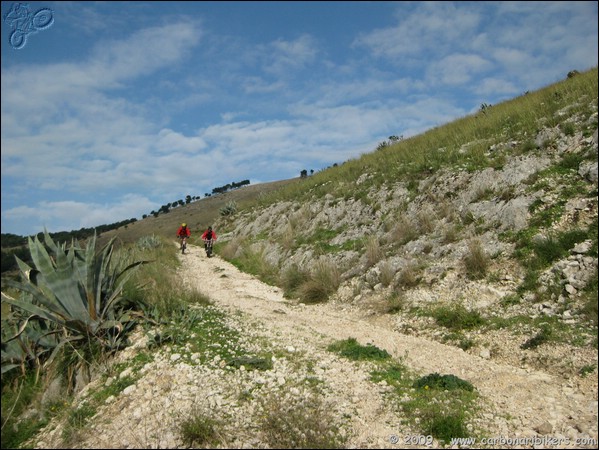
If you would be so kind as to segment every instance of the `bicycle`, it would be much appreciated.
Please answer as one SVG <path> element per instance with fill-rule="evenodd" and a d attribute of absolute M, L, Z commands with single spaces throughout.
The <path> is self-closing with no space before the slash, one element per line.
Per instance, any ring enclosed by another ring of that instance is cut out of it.
<path fill-rule="evenodd" d="M 47 8 L 43 8 L 34 13 L 29 9 L 29 5 L 18 3 L 12 5 L 11 10 L 4 17 L 5 22 L 14 29 L 9 37 L 9 43 L 15 49 L 22 49 L 26 44 L 28 35 L 48 28 L 54 24 L 53 10 Z"/>
<path fill-rule="evenodd" d="M 206 239 L 204 240 L 205 244 L 205 249 L 207 257 L 210 258 L 213 252 L 213 241 L 211 238 L 210 240 Z"/>
<path fill-rule="evenodd" d="M 181 253 L 184 254 L 186 249 L 187 243 L 187 237 L 185 236 L 179 236 L 179 238 L 181 241 L 180 245 Z"/>

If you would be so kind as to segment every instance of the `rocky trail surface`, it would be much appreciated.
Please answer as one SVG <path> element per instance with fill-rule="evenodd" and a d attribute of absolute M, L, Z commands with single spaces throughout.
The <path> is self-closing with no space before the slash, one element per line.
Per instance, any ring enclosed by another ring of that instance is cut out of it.
<path fill-rule="evenodd" d="M 362 345 L 371 344 L 387 351 L 395 359 L 422 375 L 433 373 L 454 375 L 473 384 L 480 395 L 482 406 L 473 426 L 496 440 L 486 445 L 480 442 L 464 445 L 454 444 L 452 448 L 597 448 L 597 383 L 594 377 L 568 379 L 553 374 L 483 358 L 454 347 L 421 337 L 405 335 L 397 331 L 391 315 L 367 316 L 358 310 L 336 304 L 301 305 L 284 298 L 282 291 L 240 271 L 217 255 L 207 258 L 202 248 L 190 245 L 187 254 L 181 255 L 183 283 L 189 289 L 195 289 L 209 296 L 216 307 L 227 312 L 233 326 L 254 343 L 257 339 L 278 351 L 271 370 L 225 370 L 223 362 L 216 359 L 208 364 L 192 365 L 182 362 L 181 355 L 167 349 L 145 366 L 139 381 L 105 404 L 94 418 L 90 433 L 81 436 L 81 448 L 186 448 L 176 429 L 183 417 L 195 408 L 226 420 L 226 425 L 216 446 L 223 448 L 268 448 L 255 421 L 265 412 L 259 398 L 282 396 L 289 405 L 296 405 L 315 394 L 304 387 L 307 376 L 320 379 L 322 399 L 327 411 L 339 419 L 347 448 L 433 448 L 450 446 L 437 441 L 415 444 L 409 440 L 419 434 L 402 423 L 402 413 L 389 395 L 391 388 L 384 383 L 371 381 L 371 364 L 351 361 L 327 350 L 329 343 L 354 337 Z M 38 444 L 38 448 L 60 445 L 53 439 L 59 432 L 49 432 Z M 309 372 L 302 360 L 313 361 Z"/>
<path fill-rule="evenodd" d="M 208 259 L 195 251 L 184 260 L 186 282 L 209 295 L 216 303 L 234 311 L 241 311 L 260 321 L 267 334 L 280 337 L 283 345 L 305 350 L 312 358 L 327 360 L 331 357 L 325 346 L 334 341 L 355 338 L 360 344 L 372 344 L 387 351 L 394 357 L 418 372 L 429 373 L 452 374 L 471 382 L 495 411 L 488 411 L 486 427 L 496 432 L 493 436 L 510 438 L 532 438 L 544 435 L 563 439 L 562 447 L 568 440 L 573 448 L 590 438 L 588 449 L 597 441 L 597 394 L 596 383 L 585 386 L 542 372 L 499 364 L 467 353 L 458 348 L 421 338 L 404 335 L 394 330 L 392 322 L 382 317 L 368 319 L 358 312 L 328 304 L 310 305 L 292 305 L 284 298 L 280 289 L 264 284 L 250 275 L 242 273 L 229 263 L 217 257 Z M 395 444 L 389 442 L 389 437 L 400 432 L 400 417 L 394 417 L 378 391 L 367 382 L 368 372 L 354 373 L 351 366 L 341 376 L 347 377 L 340 402 L 353 403 L 356 410 L 355 433 L 352 446 L 396 448 Z M 580 390 L 589 387 L 595 390 L 588 392 Z M 405 441 L 400 435 L 400 443 Z"/>

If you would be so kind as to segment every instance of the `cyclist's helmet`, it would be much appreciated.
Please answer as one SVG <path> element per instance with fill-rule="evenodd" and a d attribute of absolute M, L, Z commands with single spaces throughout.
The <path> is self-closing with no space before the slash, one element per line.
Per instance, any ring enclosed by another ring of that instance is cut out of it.
<path fill-rule="evenodd" d="M 186 223 L 182 223 L 181 225 L 182 227 L 186 227 Z"/>

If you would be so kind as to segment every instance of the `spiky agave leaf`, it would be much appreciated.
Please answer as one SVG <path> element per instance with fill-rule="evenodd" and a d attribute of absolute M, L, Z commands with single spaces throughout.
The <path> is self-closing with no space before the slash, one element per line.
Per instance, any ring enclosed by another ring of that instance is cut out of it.
<path fill-rule="evenodd" d="M 24 317 L 12 311 L 2 320 L 2 374 L 17 367 L 24 368 L 24 364 L 29 361 L 33 361 L 37 367 L 39 365 L 41 357 L 56 347 L 59 341 L 56 335 L 61 330 L 49 328 L 45 321 L 34 315 Z"/>
<path fill-rule="evenodd" d="M 115 308 L 122 295 L 123 286 L 132 274 L 134 269 L 148 261 L 140 261 L 130 264 L 121 271 L 113 268 L 111 272 L 114 238 L 109 242 L 98 255 L 95 250 L 96 234 L 90 240 L 84 250 L 74 242 L 67 253 L 64 245 L 57 245 L 45 231 L 45 243 L 54 254 L 53 259 L 37 237 L 33 239 L 29 238 L 30 251 L 35 270 L 17 258 L 22 281 L 9 280 L 6 284 L 31 295 L 28 302 L 25 297 L 18 300 L 2 294 L 2 300 L 67 329 L 73 334 L 85 337 L 94 336 L 109 328 L 118 328 L 119 314 L 115 314 Z"/>

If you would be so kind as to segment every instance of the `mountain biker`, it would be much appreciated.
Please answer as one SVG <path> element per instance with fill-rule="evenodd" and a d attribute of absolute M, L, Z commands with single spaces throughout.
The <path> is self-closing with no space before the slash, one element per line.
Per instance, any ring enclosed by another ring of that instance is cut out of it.
<path fill-rule="evenodd" d="M 177 232 L 177 238 L 182 240 L 181 241 L 181 245 L 184 252 L 183 246 L 184 240 L 185 240 L 190 237 L 191 233 L 191 230 L 187 227 L 186 223 L 182 223 Z"/>
<path fill-rule="evenodd" d="M 201 238 L 204 240 L 205 246 L 206 251 L 208 247 L 208 241 L 215 241 L 217 238 L 216 234 L 213 230 L 211 226 L 208 226 L 207 230 L 203 233 Z"/>

